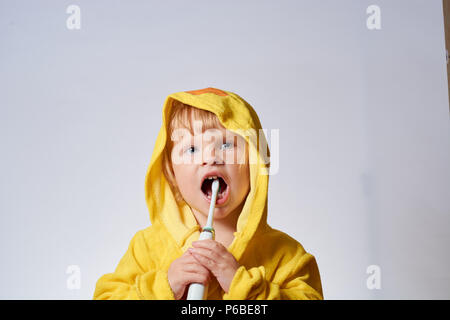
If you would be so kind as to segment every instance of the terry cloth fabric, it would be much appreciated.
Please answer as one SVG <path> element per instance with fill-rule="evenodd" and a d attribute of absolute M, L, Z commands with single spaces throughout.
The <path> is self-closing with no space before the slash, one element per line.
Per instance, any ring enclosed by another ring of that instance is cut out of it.
<path fill-rule="evenodd" d="M 137 232 L 130 242 L 129 247 L 114 272 L 103 275 L 97 282 L 93 299 L 175 299 L 166 275 L 171 263 L 178 258 L 190 247 L 192 242 L 198 240 L 201 231 L 188 204 L 178 205 L 168 182 L 163 173 L 162 166 L 163 152 L 166 145 L 168 127 L 173 101 L 177 100 L 185 104 L 213 112 L 225 128 L 239 134 L 246 130 L 259 136 L 260 122 L 255 110 L 243 99 L 235 93 L 214 88 L 171 93 L 165 100 L 162 112 L 162 125 L 159 131 L 145 179 L 145 194 L 150 216 L 151 226 Z M 322 287 L 318 267 L 314 256 L 306 252 L 300 243 L 286 234 L 269 226 L 267 220 L 268 166 L 259 152 L 255 137 L 251 134 L 244 137 L 249 144 L 249 157 L 256 156 L 257 161 L 250 161 L 250 190 L 238 220 L 234 240 L 228 248 L 241 266 L 235 274 L 228 292 L 224 292 L 216 280 L 209 284 L 207 299 L 221 300 L 226 299 L 323 299 Z"/>

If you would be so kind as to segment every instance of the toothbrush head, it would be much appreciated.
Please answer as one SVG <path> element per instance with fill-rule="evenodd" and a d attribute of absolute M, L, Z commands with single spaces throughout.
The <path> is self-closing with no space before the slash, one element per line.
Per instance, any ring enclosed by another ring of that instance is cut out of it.
<path fill-rule="evenodd" d="M 213 195 L 214 193 L 216 194 L 220 192 L 220 184 L 218 179 L 215 179 L 212 184 L 212 191 Z"/>
<path fill-rule="evenodd" d="M 218 192 L 220 188 L 220 184 L 218 180 L 219 179 L 215 179 L 212 184 L 211 189 L 212 192 L 211 199 L 210 207 L 208 216 L 207 221 L 205 227 L 212 228 L 213 228 L 213 220 L 214 210 Z"/>

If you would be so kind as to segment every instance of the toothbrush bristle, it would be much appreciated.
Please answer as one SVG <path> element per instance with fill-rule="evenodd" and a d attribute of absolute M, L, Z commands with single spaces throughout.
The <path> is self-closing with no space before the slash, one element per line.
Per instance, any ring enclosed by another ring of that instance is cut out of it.
<path fill-rule="evenodd" d="M 217 180 L 218 187 L 217 191 L 218 189 L 217 193 L 220 193 L 220 188 L 221 190 L 219 181 L 220 180 L 216 179 L 213 181 L 216 182 Z"/>

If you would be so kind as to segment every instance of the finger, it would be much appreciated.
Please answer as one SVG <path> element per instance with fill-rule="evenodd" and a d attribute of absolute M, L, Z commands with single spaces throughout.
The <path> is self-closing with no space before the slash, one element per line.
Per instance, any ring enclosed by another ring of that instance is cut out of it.
<path fill-rule="evenodd" d="M 182 257 L 188 256 L 189 254 L 189 253 L 187 250 L 185 251 L 184 252 L 181 256 Z"/>
<path fill-rule="evenodd" d="M 212 250 L 208 248 L 202 247 L 195 247 L 193 248 L 189 248 L 190 253 L 191 252 L 196 252 L 205 256 L 215 261 L 218 265 L 222 265 L 227 263 L 227 261 L 235 261 L 234 257 L 227 249 L 223 247 L 223 250 Z"/>
<path fill-rule="evenodd" d="M 202 254 L 193 252 L 194 253 L 192 253 L 195 259 L 208 269 L 212 271 L 214 274 L 216 271 L 216 266 L 217 268 L 216 262 L 207 255 Z"/>
<path fill-rule="evenodd" d="M 195 260 L 192 255 L 192 253 L 188 248 L 182 258 L 182 259 L 187 262 L 185 263 L 190 262 L 195 261 Z"/>
<path fill-rule="evenodd" d="M 204 240 L 196 241 L 192 242 L 192 246 L 195 247 L 199 247 L 211 250 L 216 252 L 227 251 L 227 249 L 220 243 L 214 240 L 212 240 L 206 239 L 208 240 Z"/>
<path fill-rule="evenodd" d="M 218 253 L 208 249 L 197 247 L 195 248 L 190 248 L 189 250 L 193 255 L 195 257 L 194 253 L 195 254 L 199 254 L 205 257 L 218 263 L 223 260 L 223 256 L 219 254 Z"/>
<path fill-rule="evenodd" d="M 210 282 L 211 278 L 208 272 L 208 274 L 207 274 L 191 272 L 187 272 L 183 274 L 186 280 L 186 283 L 190 284 L 191 283 L 200 283 L 206 285 Z"/>
<path fill-rule="evenodd" d="M 193 264 L 197 265 L 198 263 L 198 262 L 194 257 L 191 252 L 192 248 L 190 248 L 185 252 L 187 253 L 185 257 L 183 259 L 183 263 L 186 264 Z"/>
<path fill-rule="evenodd" d="M 188 272 L 199 273 L 209 274 L 210 272 L 207 268 L 200 263 L 198 262 L 200 261 L 195 260 L 195 264 L 185 264 L 182 269 L 184 272 Z"/>

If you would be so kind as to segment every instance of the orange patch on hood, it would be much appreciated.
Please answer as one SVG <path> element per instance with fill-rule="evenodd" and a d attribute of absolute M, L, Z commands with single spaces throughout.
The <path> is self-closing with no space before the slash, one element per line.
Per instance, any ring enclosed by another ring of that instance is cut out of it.
<path fill-rule="evenodd" d="M 219 96 L 227 96 L 229 95 L 225 92 L 216 88 L 208 87 L 208 88 L 196 90 L 188 91 L 185 92 L 188 93 L 195 95 L 200 95 L 206 93 L 211 93 L 215 94 Z"/>

